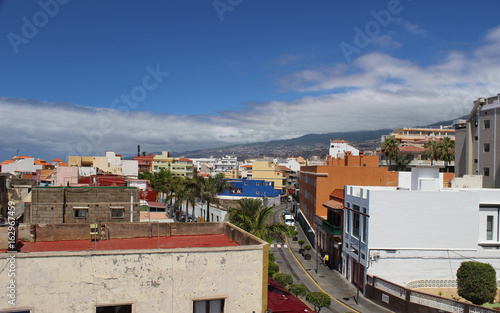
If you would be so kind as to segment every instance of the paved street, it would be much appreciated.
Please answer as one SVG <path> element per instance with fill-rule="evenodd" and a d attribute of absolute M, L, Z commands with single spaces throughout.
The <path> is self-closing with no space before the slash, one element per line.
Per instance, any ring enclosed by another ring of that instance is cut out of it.
<path fill-rule="evenodd" d="M 277 262 L 282 272 L 291 274 L 293 278 L 294 283 L 302 284 L 307 287 L 308 292 L 319 291 L 326 293 L 332 298 L 332 305 L 328 308 L 323 308 L 320 312 L 334 312 L 341 313 L 350 312 L 379 313 L 392 312 L 379 306 L 367 299 L 360 293 L 359 305 L 355 300 L 357 291 L 356 287 L 347 281 L 338 271 L 330 269 L 322 265 L 320 261 L 316 264 L 316 252 L 313 248 L 309 251 L 313 259 L 304 261 L 304 257 L 298 253 L 300 245 L 288 238 L 287 242 L 280 244 L 275 243 L 271 246 L 271 250 L 278 259 Z M 273 216 L 274 221 L 281 221 L 281 214 L 285 208 L 285 204 L 276 206 Z M 306 244 L 310 244 L 300 227 L 297 229 L 299 233 L 298 238 L 306 240 Z"/>

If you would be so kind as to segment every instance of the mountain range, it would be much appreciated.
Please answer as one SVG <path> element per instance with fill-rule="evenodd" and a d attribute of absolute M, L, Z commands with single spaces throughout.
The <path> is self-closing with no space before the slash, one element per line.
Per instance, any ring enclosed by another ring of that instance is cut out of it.
<path fill-rule="evenodd" d="M 394 129 L 386 128 L 388 129 L 368 130 L 341 132 L 334 132 L 322 134 L 308 134 L 296 138 L 263 142 L 248 144 L 240 144 L 214 148 L 181 152 L 172 152 L 171 155 L 175 157 L 188 157 L 192 158 L 213 157 L 222 157 L 228 155 L 236 156 L 240 160 L 253 158 L 274 157 L 297 157 L 310 158 L 314 156 L 325 158 L 328 153 L 330 140 L 340 139 L 348 142 L 353 146 L 362 151 L 366 151 L 375 150 L 380 147 L 381 136 L 390 134 Z M 417 127 L 436 127 L 453 124 L 454 120 L 442 121 L 422 126 L 414 126 Z M 468 117 L 464 116 L 456 119 L 464 119 Z"/>

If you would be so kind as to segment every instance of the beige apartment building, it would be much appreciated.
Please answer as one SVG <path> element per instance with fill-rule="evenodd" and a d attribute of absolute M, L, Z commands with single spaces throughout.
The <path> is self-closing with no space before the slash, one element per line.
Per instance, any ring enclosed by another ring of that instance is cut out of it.
<path fill-rule="evenodd" d="M 455 155 L 455 176 L 460 177 L 467 175 L 483 175 L 483 188 L 500 188 L 500 144 L 498 143 L 500 126 L 500 101 L 500 94 L 495 96 L 487 98 L 480 98 L 474 101 L 473 107 L 465 124 L 458 124 L 456 132 Z"/>

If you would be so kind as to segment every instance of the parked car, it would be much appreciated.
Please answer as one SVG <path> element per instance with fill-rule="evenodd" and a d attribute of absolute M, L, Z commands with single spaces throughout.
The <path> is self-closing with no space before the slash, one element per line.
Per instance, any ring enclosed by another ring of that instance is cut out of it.
<path fill-rule="evenodd" d="M 284 216 L 284 220 L 286 225 L 289 226 L 296 226 L 294 225 L 295 221 L 292 215 L 290 214 L 288 214 Z"/>

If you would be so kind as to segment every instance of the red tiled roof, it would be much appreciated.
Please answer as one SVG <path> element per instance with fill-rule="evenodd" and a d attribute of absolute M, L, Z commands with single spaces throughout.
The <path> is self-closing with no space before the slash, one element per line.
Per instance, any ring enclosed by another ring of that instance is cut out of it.
<path fill-rule="evenodd" d="M 400 147 L 400 152 L 415 153 L 421 153 L 425 152 L 425 149 L 420 147 L 414 146 L 402 146 L 404 147 Z"/>
<path fill-rule="evenodd" d="M 190 162 L 192 162 L 192 160 L 187 158 L 180 158 L 179 161 Z"/>
<path fill-rule="evenodd" d="M 148 205 L 151 207 L 161 208 L 165 208 L 167 207 L 163 204 L 158 202 L 148 201 Z"/>
<path fill-rule="evenodd" d="M 332 140 L 329 142 L 338 143 L 347 143 L 347 141 L 343 140 Z"/>
<path fill-rule="evenodd" d="M 301 300 L 293 295 L 287 290 L 279 284 L 274 280 L 268 277 L 268 303 L 267 308 L 271 310 L 274 313 L 300 313 L 304 312 L 311 313 L 318 313 L 309 307 Z"/>
<path fill-rule="evenodd" d="M 57 158 L 55 160 L 54 158 L 51 162 L 51 163 L 54 162 L 63 162 L 61 159 Z"/>
<path fill-rule="evenodd" d="M 344 189 L 334 189 L 330 195 L 330 196 L 341 199 L 344 199 Z"/>
<path fill-rule="evenodd" d="M 246 164 L 248 165 L 243 165 L 240 167 L 248 168 L 252 168 L 252 165 L 250 165 Z"/>
<path fill-rule="evenodd" d="M 136 238 L 103 240 L 96 242 L 89 240 L 71 240 L 44 242 L 40 241 L 34 242 L 23 242 L 23 246 L 19 249 L 21 253 L 32 252 L 57 251 L 79 251 L 98 250 L 100 251 L 115 250 L 150 249 L 162 249 L 206 247 L 215 247 L 238 246 L 240 245 L 234 241 L 231 241 L 229 237 L 223 234 L 206 234 L 202 235 L 187 235 L 166 237 L 164 236 L 148 238 L 146 237 Z"/>
<path fill-rule="evenodd" d="M 323 206 L 329 208 L 336 210 L 340 210 L 344 208 L 344 207 L 343 203 L 334 200 L 330 200 L 328 201 L 323 203 Z"/>

